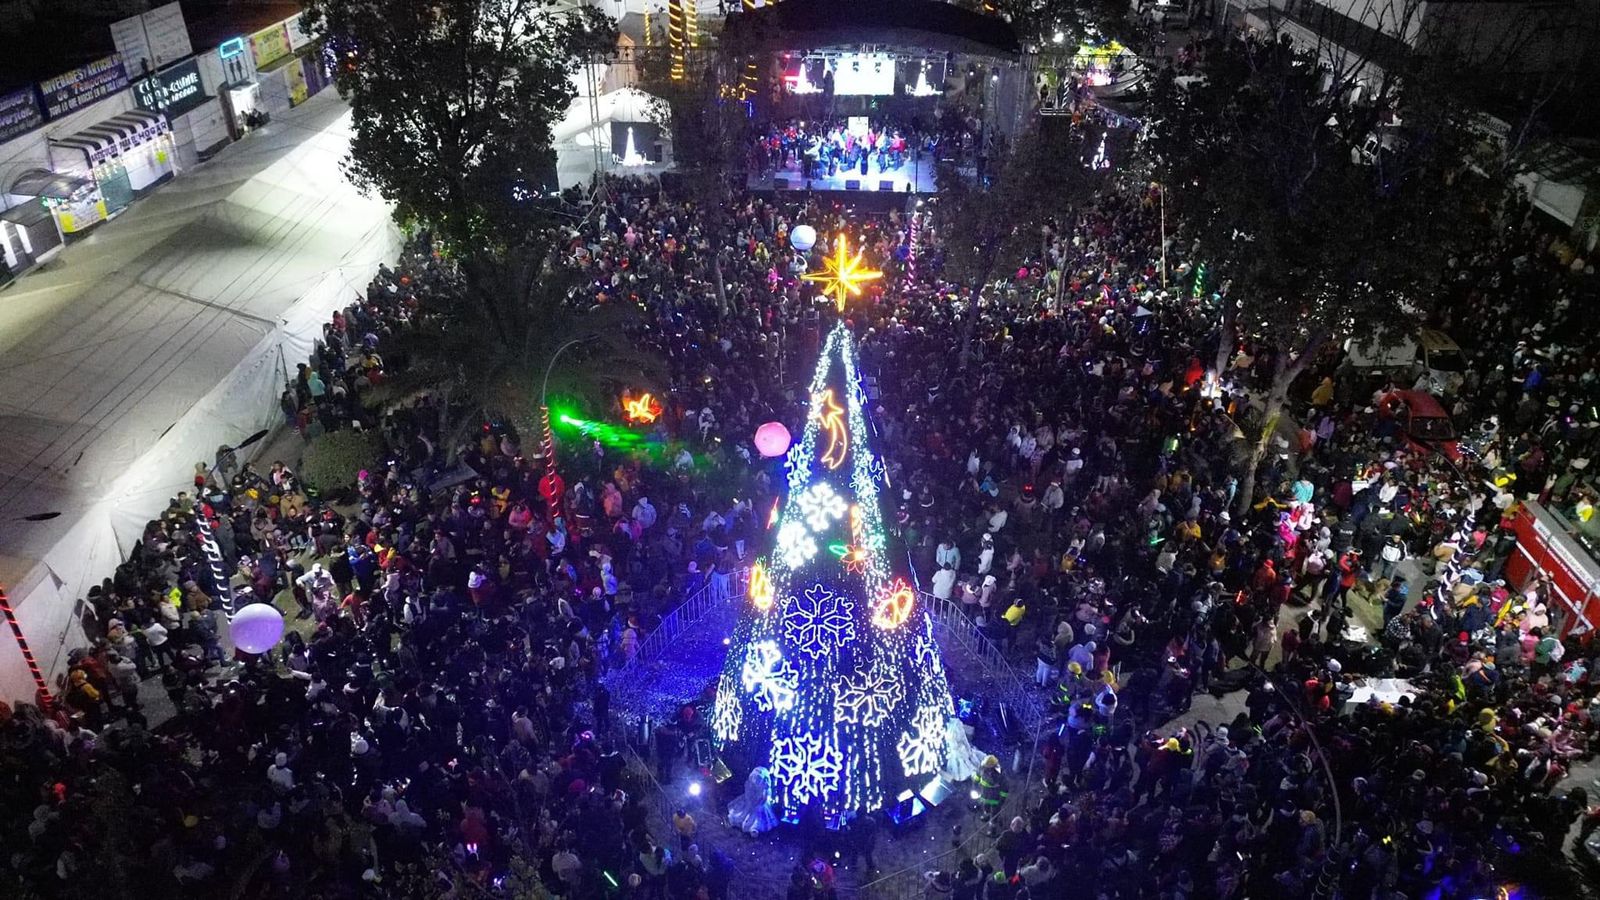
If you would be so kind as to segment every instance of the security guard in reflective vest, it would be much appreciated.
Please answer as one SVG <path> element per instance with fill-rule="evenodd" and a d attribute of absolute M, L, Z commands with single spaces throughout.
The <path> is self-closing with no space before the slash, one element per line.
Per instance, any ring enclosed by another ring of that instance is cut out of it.
<path fill-rule="evenodd" d="M 985 758 L 975 778 L 977 789 L 977 800 L 982 816 L 986 820 L 997 814 L 1008 795 L 1000 762 L 997 757 L 990 755 Z"/>

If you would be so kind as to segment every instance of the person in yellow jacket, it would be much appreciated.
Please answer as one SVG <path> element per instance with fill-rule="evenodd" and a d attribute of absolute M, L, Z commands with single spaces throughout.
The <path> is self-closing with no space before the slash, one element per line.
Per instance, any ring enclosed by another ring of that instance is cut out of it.
<path fill-rule="evenodd" d="M 974 778 L 975 788 L 973 792 L 983 819 L 987 821 L 996 816 L 1008 796 L 1008 791 L 999 760 L 996 756 L 990 755 L 985 758 Z"/>

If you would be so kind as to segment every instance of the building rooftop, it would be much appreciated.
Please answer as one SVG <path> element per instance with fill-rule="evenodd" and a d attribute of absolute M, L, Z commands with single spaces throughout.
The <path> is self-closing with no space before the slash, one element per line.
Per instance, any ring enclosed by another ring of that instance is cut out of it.
<path fill-rule="evenodd" d="M 0 94 L 32 85 L 116 52 L 109 27 L 115 22 L 163 4 L 168 0 L 99 0 L 95 2 L 26 4 L 5 7 L 11 15 L 0 19 Z M 296 0 L 180 0 L 195 52 L 212 49 L 229 38 L 249 34 L 295 15 L 303 6 Z M 31 17 L 24 18 L 19 10 L 31 9 Z"/>

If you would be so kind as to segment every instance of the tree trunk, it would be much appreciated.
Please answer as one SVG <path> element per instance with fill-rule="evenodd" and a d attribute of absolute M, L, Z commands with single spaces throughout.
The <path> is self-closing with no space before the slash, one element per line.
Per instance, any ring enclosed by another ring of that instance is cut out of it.
<path fill-rule="evenodd" d="M 1222 310 L 1222 318 L 1219 328 L 1218 345 L 1214 361 L 1214 371 L 1219 384 L 1223 378 L 1232 359 L 1235 341 L 1235 324 L 1237 316 L 1237 301 L 1225 295 L 1221 298 Z"/>
<path fill-rule="evenodd" d="M 729 316 L 729 306 L 726 294 L 720 251 L 715 251 L 713 257 L 712 271 L 714 284 L 718 301 L 720 314 L 724 317 Z"/>
<path fill-rule="evenodd" d="M 1253 503 L 1255 487 L 1260 463 L 1269 451 L 1281 419 L 1289 388 L 1315 357 L 1327 339 L 1327 334 L 1319 329 L 1311 335 L 1299 352 L 1291 361 L 1280 354 L 1276 358 L 1274 376 L 1264 406 L 1264 420 L 1261 433 L 1252 451 L 1239 485 L 1235 513 L 1242 517 L 1248 514 Z"/>
<path fill-rule="evenodd" d="M 1241 477 L 1237 495 L 1236 514 L 1242 517 L 1248 515 L 1254 499 L 1254 491 L 1260 463 L 1270 448 L 1272 438 L 1276 431 L 1286 397 L 1287 383 L 1280 386 L 1283 376 L 1281 369 L 1275 377 L 1265 405 L 1264 420 L 1260 435 L 1251 451 L 1245 471 Z"/>

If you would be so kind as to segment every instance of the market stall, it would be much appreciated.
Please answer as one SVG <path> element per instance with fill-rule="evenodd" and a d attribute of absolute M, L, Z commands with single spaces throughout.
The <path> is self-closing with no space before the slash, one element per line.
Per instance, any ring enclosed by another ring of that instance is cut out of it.
<path fill-rule="evenodd" d="M 146 190 L 174 174 L 172 133 L 166 117 L 162 113 L 136 109 L 121 114 L 70 136 L 51 140 L 52 166 L 58 171 L 88 175 L 96 182 L 111 214 L 114 215 L 131 202 L 136 192 Z"/>

